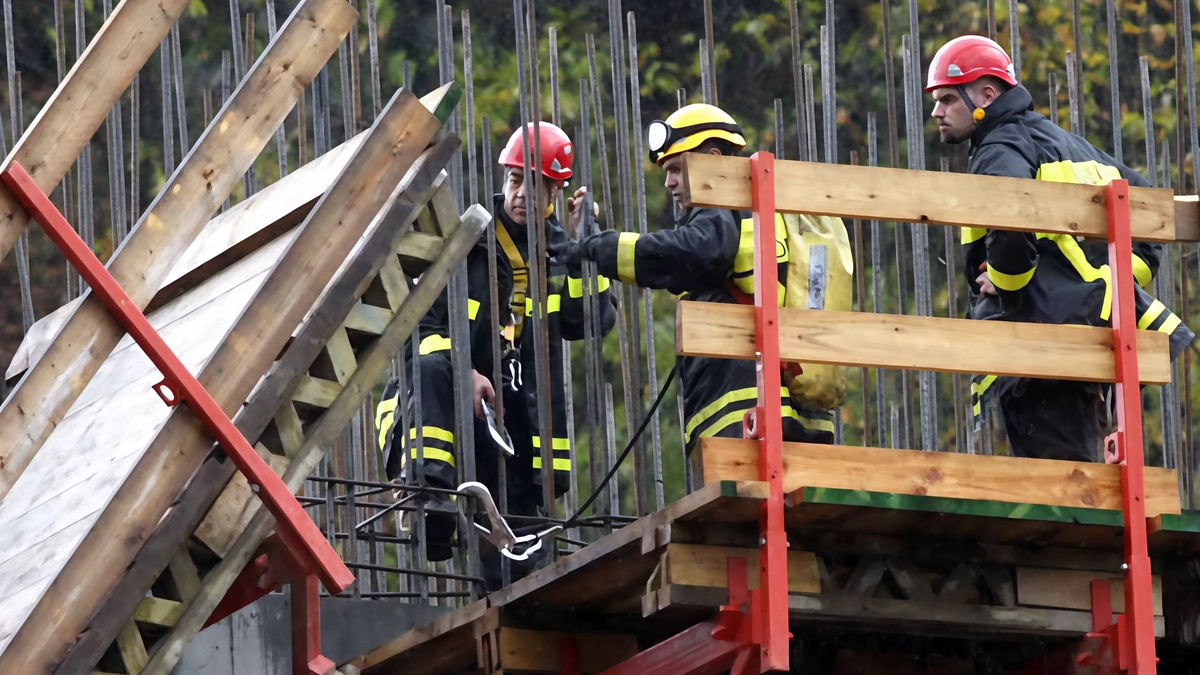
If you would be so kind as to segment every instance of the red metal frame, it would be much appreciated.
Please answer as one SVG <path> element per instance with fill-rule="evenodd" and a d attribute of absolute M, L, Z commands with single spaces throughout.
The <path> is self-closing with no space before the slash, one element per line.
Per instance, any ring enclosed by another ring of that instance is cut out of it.
<path fill-rule="evenodd" d="M 190 373 L 92 251 L 18 162 L 13 162 L 0 175 L 2 181 L 75 268 L 110 312 L 164 376 L 153 388 L 166 405 L 174 407 L 182 401 L 205 426 L 243 474 L 276 521 L 276 533 L 287 549 L 252 561 L 239 577 L 240 583 L 222 601 L 210 623 L 280 586 L 277 570 L 299 566 L 303 571 L 303 581 L 293 583 L 293 624 L 295 671 L 298 675 L 324 674 L 336 665 L 320 654 L 320 628 L 316 586 L 318 578 L 334 596 L 353 582 L 355 578 L 278 475 L 259 456 L 199 381 Z"/>
<path fill-rule="evenodd" d="M 183 401 L 202 422 L 237 466 L 276 520 L 276 529 L 289 548 L 307 568 L 317 574 L 331 594 L 337 594 L 352 582 L 354 577 L 280 478 L 254 450 L 211 396 L 178 358 L 96 256 L 18 162 L 12 162 L 0 178 L 63 253 L 98 297 L 164 376 L 153 388 L 166 404 L 172 407 Z"/>
<path fill-rule="evenodd" d="M 1120 463 L 1125 557 L 1125 614 L 1123 618 L 1128 630 L 1107 620 L 1117 638 L 1112 646 L 1117 654 L 1118 668 L 1142 675 L 1156 672 L 1154 625 L 1152 598 L 1151 567 L 1148 551 L 1145 503 L 1143 442 L 1137 348 L 1136 314 L 1133 285 L 1131 223 L 1128 182 L 1116 179 L 1106 186 L 1106 205 L 1108 220 L 1108 251 L 1113 300 L 1111 314 L 1115 360 L 1115 397 L 1117 416 L 1117 430 L 1109 439 L 1115 442 L 1116 460 Z M 1103 602 L 1110 602 L 1106 594 Z"/>

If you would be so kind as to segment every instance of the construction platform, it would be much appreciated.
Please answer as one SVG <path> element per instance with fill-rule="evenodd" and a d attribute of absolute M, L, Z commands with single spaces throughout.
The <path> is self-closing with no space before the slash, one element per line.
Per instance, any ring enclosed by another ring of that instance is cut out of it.
<path fill-rule="evenodd" d="M 793 635 L 792 673 L 916 672 L 923 673 L 1019 672 L 1077 643 L 1093 627 L 1090 581 L 1111 577 L 1113 611 L 1121 613 L 1122 515 L 1120 509 L 1064 505 L 1073 499 L 1104 501 L 1115 495 L 1108 465 L 851 448 L 861 460 L 871 452 L 880 476 L 863 482 L 885 483 L 906 470 L 932 475 L 929 465 L 987 463 L 1000 479 L 1005 470 L 1021 472 L 1050 498 L 1039 504 L 940 496 L 942 491 L 916 486 L 907 493 L 836 487 L 790 488 L 785 505 L 790 629 Z M 564 645 L 577 644 L 583 673 L 600 673 L 666 638 L 713 617 L 729 599 L 726 571 L 730 557 L 748 558 L 750 589 L 757 586 L 759 508 L 769 494 L 766 482 L 715 480 L 666 508 L 626 526 L 491 595 L 414 630 L 350 663 L 371 674 L 440 675 L 463 673 L 563 672 Z M 1191 560 L 1200 548 L 1200 512 L 1178 513 L 1176 491 L 1154 500 L 1168 508 L 1149 519 L 1156 629 L 1164 673 L 1174 657 L 1183 658 L 1200 635 L 1200 579 Z M 812 482 L 845 485 L 856 480 L 848 461 L 815 471 Z M 964 492 L 951 467 L 938 482 Z"/>

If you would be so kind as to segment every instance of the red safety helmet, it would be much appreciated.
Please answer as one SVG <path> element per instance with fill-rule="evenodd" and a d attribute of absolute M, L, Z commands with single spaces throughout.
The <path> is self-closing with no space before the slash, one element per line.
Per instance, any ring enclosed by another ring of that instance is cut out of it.
<path fill-rule="evenodd" d="M 540 122 L 538 126 L 540 130 L 540 150 L 541 156 L 540 167 L 543 175 L 552 180 L 567 180 L 572 176 L 573 146 L 565 132 L 555 125 L 547 122 Z M 501 155 L 499 164 L 511 168 L 524 169 L 524 134 L 519 128 L 510 138 Z M 531 150 L 535 150 L 534 124 L 530 123 L 528 127 Z"/>
<path fill-rule="evenodd" d="M 945 44 L 935 55 L 929 67 L 926 92 L 930 92 L 938 88 L 962 86 L 985 76 L 993 76 L 1013 86 L 1018 85 L 1011 59 L 1000 45 L 984 36 L 968 35 L 956 38 Z"/>

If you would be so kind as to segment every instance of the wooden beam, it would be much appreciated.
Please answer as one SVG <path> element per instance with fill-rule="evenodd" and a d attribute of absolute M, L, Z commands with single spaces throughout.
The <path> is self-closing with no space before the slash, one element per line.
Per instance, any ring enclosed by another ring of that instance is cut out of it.
<path fill-rule="evenodd" d="M 1084 571 L 1019 567 L 1016 570 L 1016 601 L 1019 605 L 1091 611 L 1091 580 L 1104 578 L 1111 579 L 1111 604 L 1113 613 L 1125 613 L 1125 602 L 1123 580 L 1119 573 L 1108 574 Z M 1160 575 L 1152 575 L 1153 613 L 1157 616 L 1163 616 L 1162 579 Z"/>
<path fill-rule="evenodd" d="M 500 627 L 496 632 L 500 660 L 497 666 L 497 672 L 510 673 L 562 673 L 561 657 L 563 641 L 574 641 L 579 648 L 581 672 L 587 674 L 599 673 L 637 654 L 638 644 L 636 636 L 631 634 L 587 633 L 555 632 L 506 627 Z"/>
<path fill-rule="evenodd" d="M 140 633 L 134 621 L 130 620 L 123 626 L 118 634 L 116 642 L 127 672 L 131 675 L 140 675 L 148 660 L 148 655 Z"/>
<path fill-rule="evenodd" d="M 307 0 L 297 8 L 232 97 L 202 136 L 109 263 L 108 270 L 139 308 L 145 308 L 175 264 L 261 150 L 353 24 L 358 13 L 339 0 Z M 4 497 L 125 333 L 99 299 L 89 293 L 60 331 L 46 353 L 22 379 L 0 409 L 0 429 L 6 430 L 0 467 L 0 499 Z"/>
<path fill-rule="evenodd" d="M 961 226 L 1055 233 L 1105 238 L 1107 234 L 1105 187 L 1024 179 L 776 160 L 777 211 L 892 221 L 925 222 Z M 684 157 L 683 171 L 684 201 L 690 206 L 751 210 L 750 158 L 691 153 Z M 1175 241 L 1175 202 L 1169 189 L 1129 188 L 1133 239 L 1149 241 Z"/>
<path fill-rule="evenodd" d="M 194 536 L 220 556 L 226 555 L 238 533 L 248 524 L 251 517 L 257 510 L 258 499 L 252 491 L 245 476 L 239 472 L 234 474 L 200 524 L 195 530 Z M 254 447 L 276 474 L 282 476 L 290 463 L 287 458 L 272 454 L 260 444 Z"/>
<path fill-rule="evenodd" d="M 129 86 L 136 74 L 155 51 L 188 4 L 190 0 L 128 0 L 118 5 L 8 155 L 0 169 L 7 168 L 10 162 L 20 162 L 47 195 L 55 188 L 103 122 L 117 100 Z M 28 224 L 29 216 L 7 187 L 0 187 L 0 259 L 4 258 Z"/>
<path fill-rule="evenodd" d="M 258 438 L 273 417 L 278 421 L 286 417 L 280 436 L 290 457 L 294 459 L 304 439 L 299 420 L 290 403 L 290 393 L 327 338 L 343 319 L 376 268 L 394 254 L 400 220 L 375 229 L 366 243 L 342 270 L 339 280 L 329 287 L 320 306 L 313 311 L 274 368 L 265 377 L 233 420 L 247 438 Z M 92 620 L 90 629 L 78 638 L 56 673 L 68 675 L 97 662 L 113 639 L 113 625 L 132 612 L 136 599 L 144 595 L 161 573 L 166 560 L 177 552 L 196 528 L 236 470 L 219 452 L 208 456 L 154 532 Z M 422 194 L 457 147 L 456 141 L 443 141 L 427 152 L 402 185 Z M 429 300 L 412 299 L 404 312 L 413 315 L 413 326 L 437 297 L 436 274 L 430 277 Z M 359 386 L 369 390 L 387 364 L 365 364 L 360 358 L 356 376 L 371 383 Z M 422 101 L 427 108 L 438 111 L 438 120 L 444 120 L 441 95 Z M 460 253 L 464 256 L 471 246 L 465 245 Z M 298 438 L 294 448 L 287 445 Z M 450 262 L 442 263 L 449 270 Z"/>
<path fill-rule="evenodd" d="M 747 558 L 748 583 L 751 590 L 759 587 L 759 549 L 751 549 L 674 543 L 667 546 L 665 565 L 664 584 L 674 584 L 728 588 L 728 560 L 733 557 Z M 815 553 L 804 551 L 788 550 L 788 591 L 799 593 L 820 593 L 821 589 Z"/>
<path fill-rule="evenodd" d="M 489 220 L 486 211 L 476 204 L 466 214 L 455 237 L 448 241 L 444 255 L 434 264 L 409 296 L 385 332 L 359 358 L 359 367 L 325 414 L 309 429 L 303 446 L 296 454 L 283 479 L 293 491 L 297 490 L 320 461 L 325 452 L 374 387 L 380 375 L 444 287 L 453 271 L 465 258 Z M 178 624 L 157 646 L 149 667 L 150 675 L 167 675 L 181 655 L 183 647 L 195 636 L 272 528 L 272 517 L 261 507 L 227 555 L 206 577 L 204 590 L 185 611 Z"/>
<path fill-rule="evenodd" d="M 135 622 L 166 627 L 172 626 L 178 619 L 182 611 L 183 606 L 182 602 L 153 597 L 145 597 L 138 604 L 133 618 Z"/>
<path fill-rule="evenodd" d="M 780 348 L 783 361 L 960 373 L 981 373 L 1010 376 L 1106 382 L 1115 380 L 1111 330 L 1098 327 L 987 321 L 789 308 L 780 308 Z M 676 337 L 677 352 L 682 355 L 743 359 L 755 359 L 754 307 L 748 305 L 682 301 L 677 306 Z M 1170 382 L 1169 337 L 1156 331 L 1138 331 L 1139 373 L 1143 384 L 1165 384 Z"/>
<path fill-rule="evenodd" d="M 1200 241 L 1200 199 L 1195 195 L 1175 196 L 1175 228 L 1177 241 Z"/>
<path fill-rule="evenodd" d="M 793 443 L 783 443 L 784 491 L 789 493 L 805 487 L 856 490 L 885 493 L 1095 509 L 1121 509 L 1120 469 L 1117 465 L 981 455 Z M 758 442 L 748 439 L 705 438 L 700 442 L 705 483 L 727 480 L 748 480 L 758 476 Z M 1180 513 L 1176 471 L 1148 466 L 1145 473 L 1147 514 Z"/>

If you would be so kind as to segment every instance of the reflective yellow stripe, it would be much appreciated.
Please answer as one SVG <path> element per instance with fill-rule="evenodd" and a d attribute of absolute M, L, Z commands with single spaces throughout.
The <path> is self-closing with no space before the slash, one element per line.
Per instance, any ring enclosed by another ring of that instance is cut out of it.
<path fill-rule="evenodd" d="M 556 293 L 548 296 L 547 301 L 547 313 L 559 312 L 561 309 L 561 295 Z M 525 298 L 525 312 L 526 316 L 533 316 L 534 304 L 532 298 Z"/>
<path fill-rule="evenodd" d="M 1107 185 L 1110 181 L 1121 178 L 1119 170 L 1114 167 L 1092 160 L 1076 162 L 1069 160 L 1043 164 L 1039 167 L 1036 178 L 1043 181 L 1096 185 Z"/>
<path fill-rule="evenodd" d="M 1071 263 L 1073 267 L 1083 280 L 1090 283 L 1103 278 L 1105 284 L 1105 293 L 1101 310 L 1100 319 L 1108 321 L 1111 311 L 1111 290 L 1109 265 L 1105 264 L 1098 268 L 1094 267 L 1087 259 L 1077 240 L 1072 235 L 1037 233 L 1037 239 L 1049 239 L 1055 243 L 1064 257 Z"/>
<path fill-rule="evenodd" d="M 583 297 L 583 280 L 570 277 L 567 278 L 568 293 L 570 298 L 579 298 Z M 593 288 L 596 288 L 597 293 L 607 290 L 610 286 L 609 279 L 603 276 L 597 276 L 598 281 L 593 283 Z"/>
<path fill-rule="evenodd" d="M 1180 325 L 1181 321 L 1180 317 L 1172 313 L 1157 330 L 1169 335 Z"/>
<path fill-rule="evenodd" d="M 986 228 L 979 228 L 965 227 L 961 229 L 961 244 L 966 245 L 974 242 L 985 237 L 987 232 Z"/>
<path fill-rule="evenodd" d="M 997 379 L 997 375 L 988 375 L 979 382 L 972 381 L 971 385 L 973 398 L 975 399 L 972 407 L 973 415 L 977 415 L 981 414 L 981 403 L 983 394 Z"/>
<path fill-rule="evenodd" d="M 1156 299 L 1138 321 L 1137 325 L 1137 329 L 1142 330 L 1147 329 L 1166 309 L 1165 305 L 1160 301 Z"/>
<path fill-rule="evenodd" d="M 552 450 L 570 450 L 570 443 L 568 438 L 560 437 L 554 437 L 552 445 L 553 445 Z M 540 436 L 533 436 L 532 439 L 533 447 L 537 449 L 541 449 L 541 443 Z"/>
<path fill-rule="evenodd" d="M 552 465 L 554 471 L 563 471 L 570 472 L 572 469 L 571 460 L 568 458 L 553 458 Z M 539 470 L 543 467 L 541 455 L 535 455 L 532 460 L 532 469 Z"/>
<path fill-rule="evenodd" d="M 750 400 L 757 400 L 757 387 L 752 387 L 731 391 L 710 403 L 697 412 L 687 423 L 685 429 L 686 435 L 690 438 L 695 429 L 716 414 L 727 405 L 736 402 Z"/>
<path fill-rule="evenodd" d="M 468 298 L 467 302 L 468 312 L 468 316 L 470 320 L 475 320 L 480 309 L 481 303 L 476 300 Z"/>
<path fill-rule="evenodd" d="M 733 424 L 739 424 L 743 421 L 746 410 L 742 409 L 729 412 L 725 414 L 699 434 L 699 438 L 711 437 Z M 689 431 L 688 437 L 689 441 L 693 440 Z"/>
<path fill-rule="evenodd" d="M 455 466 L 455 459 L 453 453 L 441 449 L 426 447 L 423 450 L 423 455 L 425 460 L 433 460 L 445 462 L 451 466 Z M 421 457 L 418 453 L 418 449 L 414 447 L 411 452 L 412 459 L 420 459 Z"/>
<path fill-rule="evenodd" d="M 430 426 L 422 426 L 423 438 L 437 440 L 452 444 L 455 440 L 452 432 L 441 428 Z M 409 440 L 416 440 L 418 431 L 415 427 L 410 429 Z"/>
<path fill-rule="evenodd" d="M 820 419 L 804 416 L 790 406 L 784 405 L 782 409 L 783 416 L 797 420 L 809 431 L 822 431 L 834 433 L 834 421 L 826 419 Z"/>
<path fill-rule="evenodd" d="M 744 218 L 740 224 L 739 248 L 735 256 L 734 265 L 729 277 L 739 289 L 751 296 L 754 294 L 754 233 L 753 218 Z M 787 227 L 783 214 L 776 213 L 775 222 L 776 246 L 776 262 L 780 264 L 790 262 Z M 785 287 L 781 278 L 779 285 L 779 301 L 782 307 L 785 294 Z"/>
<path fill-rule="evenodd" d="M 1135 253 L 1132 257 L 1133 271 L 1134 277 L 1139 286 L 1144 287 L 1148 286 L 1152 280 L 1152 272 L 1148 264 Z"/>
<path fill-rule="evenodd" d="M 641 235 L 633 232 L 621 232 L 618 239 L 617 252 L 617 264 L 618 278 L 625 283 L 636 285 L 635 266 L 635 258 L 636 244 Z"/>
<path fill-rule="evenodd" d="M 1028 284 L 1037 268 L 1033 268 L 1024 273 L 1014 275 L 1001 272 L 997 270 L 988 263 L 987 268 L 988 279 L 998 288 L 1007 291 L 1018 291 Z"/>
<path fill-rule="evenodd" d="M 387 436 L 394 423 L 394 412 L 398 405 L 399 395 L 392 398 L 382 401 L 378 404 L 375 423 L 378 433 L 379 448 L 383 448 L 386 444 Z"/>
<path fill-rule="evenodd" d="M 425 355 L 451 349 L 451 340 L 447 337 L 436 335 L 431 335 L 421 340 L 419 348 L 419 355 Z"/>

